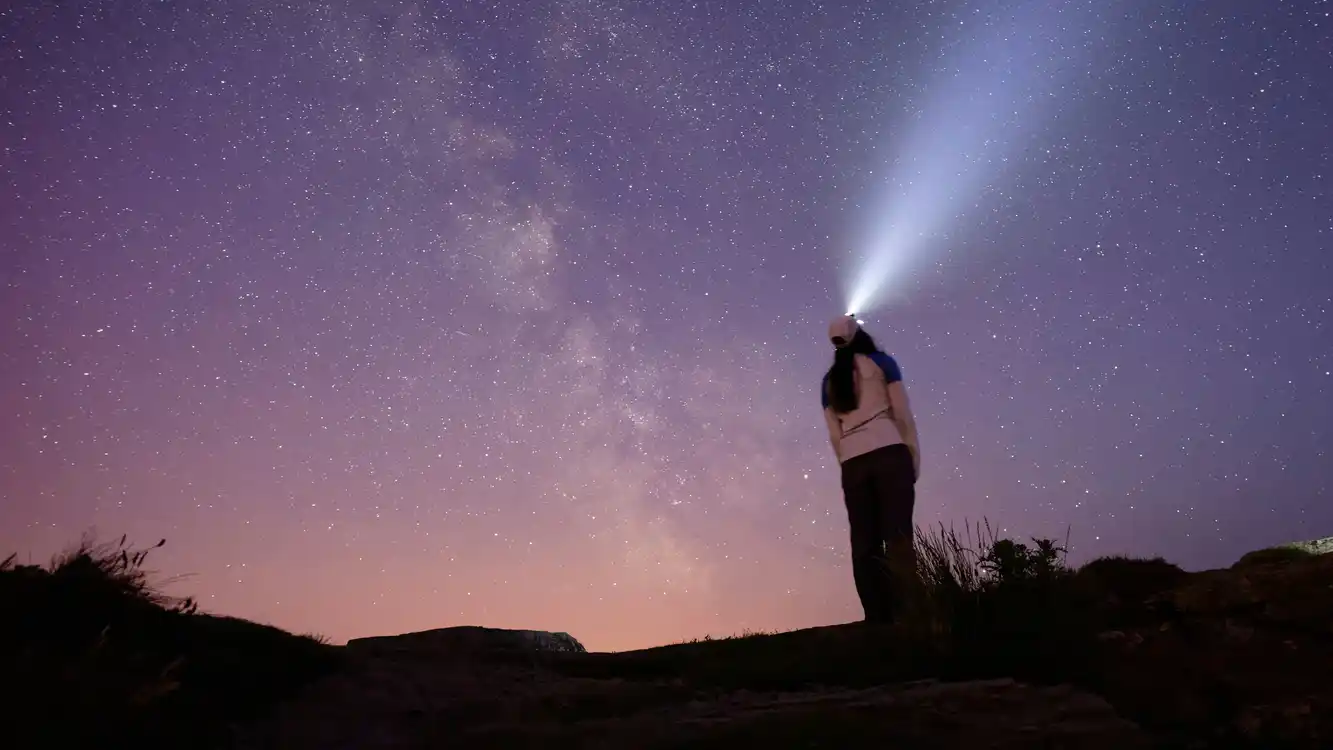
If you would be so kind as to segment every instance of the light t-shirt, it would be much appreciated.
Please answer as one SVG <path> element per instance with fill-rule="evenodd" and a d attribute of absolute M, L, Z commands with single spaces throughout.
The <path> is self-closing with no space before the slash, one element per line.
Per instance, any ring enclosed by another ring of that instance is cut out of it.
<path fill-rule="evenodd" d="M 832 412 L 840 431 L 838 446 L 838 461 L 842 463 L 853 457 L 884 447 L 904 442 L 894 421 L 887 388 L 889 384 L 903 380 L 901 371 L 894 358 L 880 351 L 869 355 L 855 354 L 854 359 L 856 368 L 854 382 L 858 396 L 858 407 L 851 412 L 843 414 Z M 829 377 L 826 373 L 821 386 L 821 404 L 826 410 L 831 408 Z"/>

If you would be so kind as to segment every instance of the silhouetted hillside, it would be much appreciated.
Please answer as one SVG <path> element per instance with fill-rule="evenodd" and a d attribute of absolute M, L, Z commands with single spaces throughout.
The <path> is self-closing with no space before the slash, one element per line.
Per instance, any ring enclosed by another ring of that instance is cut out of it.
<path fill-rule="evenodd" d="M 130 549 L 123 537 L 119 542 L 99 545 L 87 539 L 45 567 L 15 564 L 13 555 L 0 565 L 0 664 L 13 665 L 2 725 L 10 747 L 81 747 L 104 742 L 145 747 L 197 747 L 222 736 L 230 722 L 257 717 L 300 684 L 337 666 L 338 651 L 316 640 L 240 619 L 198 613 L 193 600 L 160 594 L 143 566 L 151 549 Z"/>
<path fill-rule="evenodd" d="M 1333 557 L 1327 540 L 1249 554 L 1229 569 L 1189 573 L 1162 559 L 1103 558 L 1071 570 L 1051 539 L 1026 544 L 979 534 L 976 543 L 941 529 L 920 536 L 919 579 L 903 621 L 892 626 L 846 625 L 685 643 L 626 653 L 588 653 L 568 634 L 465 627 L 357 640 L 338 648 L 253 623 L 197 614 L 191 602 L 157 595 L 142 573 L 144 551 L 85 544 L 47 568 L 0 567 L 5 657 L 18 657 L 20 690 L 5 723 L 20 727 L 21 747 L 79 746 L 91 742 L 164 746 L 260 748 L 423 747 L 477 748 L 552 747 L 640 748 L 827 747 L 872 743 L 918 748 L 1121 748 L 1180 747 L 1325 748 L 1333 745 L 1333 691 L 1326 678 L 1333 661 Z"/>

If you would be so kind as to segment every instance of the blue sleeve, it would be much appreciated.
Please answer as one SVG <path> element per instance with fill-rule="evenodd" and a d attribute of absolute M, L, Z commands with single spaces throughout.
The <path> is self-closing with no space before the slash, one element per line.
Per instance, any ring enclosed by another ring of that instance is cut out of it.
<path fill-rule="evenodd" d="M 886 384 L 902 381 L 903 377 L 899 366 L 894 358 L 882 352 L 876 352 L 869 355 L 872 361 L 880 367 L 884 374 Z"/>
<path fill-rule="evenodd" d="M 825 409 L 829 408 L 830 404 L 828 389 L 828 376 L 826 373 L 821 382 L 820 389 L 821 407 Z"/>

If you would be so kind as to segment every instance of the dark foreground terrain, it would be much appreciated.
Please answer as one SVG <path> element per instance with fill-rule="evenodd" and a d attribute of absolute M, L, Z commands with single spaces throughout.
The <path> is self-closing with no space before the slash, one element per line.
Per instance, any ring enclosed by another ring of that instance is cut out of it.
<path fill-rule="evenodd" d="M 1333 539 L 1249 554 L 1231 568 L 1189 574 L 1163 561 L 1103 559 L 1070 572 L 1025 548 L 982 559 L 983 576 L 926 555 L 924 585 L 904 623 L 889 629 L 852 625 L 688 643 L 626 653 L 587 653 L 567 634 L 463 628 L 359 640 L 338 648 L 255 624 L 196 614 L 189 603 L 127 595 L 134 607 L 99 599 L 100 619 L 52 582 L 69 571 L 0 570 L 0 607 L 18 672 L 8 685 L 21 694 L 4 706 L 3 724 L 16 730 L 20 747 L 61 747 L 93 742 L 144 746 L 266 748 L 724 748 L 739 747 L 836 748 L 869 742 L 905 748 L 1333 748 Z M 75 625 L 37 630 L 43 605 Z"/>

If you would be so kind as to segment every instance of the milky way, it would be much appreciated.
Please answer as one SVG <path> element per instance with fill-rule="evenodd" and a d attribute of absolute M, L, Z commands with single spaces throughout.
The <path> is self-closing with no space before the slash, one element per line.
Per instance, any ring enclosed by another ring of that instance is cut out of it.
<path fill-rule="evenodd" d="M 40 562 L 89 531 L 151 543 L 167 538 L 154 567 L 187 577 L 168 590 L 197 595 L 206 609 L 343 639 L 459 624 L 568 630 L 592 649 L 628 649 L 692 637 L 846 621 L 860 616 L 846 558 L 846 519 L 816 391 L 831 354 L 824 325 L 843 305 L 846 251 L 883 189 L 883 154 L 901 145 L 940 61 L 965 58 L 967 40 L 1005 23 L 996 3 L 780 3 L 445 2 L 19 3 L 0 11 L 0 346 L 0 548 Z M 1118 36 L 1071 33 L 1060 86 L 1034 75 L 1010 80 L 1013 102 L 1040 96 L 1060 110 L 1034 124 L 950 229 L 948 245 L 898 281 L 898 300 L 865 322 L 904 368 L 924 445 L 917 522 L 960 526 L 983 518 L 1019 537 L 1068 534 L 1075 561 L 1106 553 L 1162 554 L 1189 567 L 1224 565 L 1252 547 L 1333 532 L 1329 466 L 1333 443 L 1333 127 L 1333 5 L 1229 0 L 1178 8 L 1123 1 L 1080 9 Z"/>

